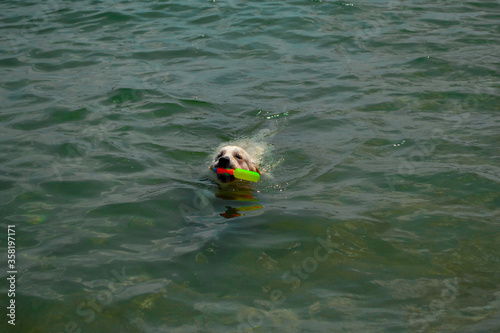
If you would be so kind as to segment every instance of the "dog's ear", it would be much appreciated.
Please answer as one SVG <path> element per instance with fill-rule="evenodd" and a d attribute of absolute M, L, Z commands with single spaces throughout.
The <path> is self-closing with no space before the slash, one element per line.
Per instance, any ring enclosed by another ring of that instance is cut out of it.
<path fill-rule="evenodd" d="M 252 168 L 255 169 L 250 171 L 254 171 L 260 174 L 260 170 L 259 169 L 255 163 L 255 162 L 252 161 L 251 166 L 252 164 Z"/>
<path fill-rule="evenodd" d="M 213 170 L 214 168 L 214 163 L 212 163 L 208 168 L 209 170 Z"/>

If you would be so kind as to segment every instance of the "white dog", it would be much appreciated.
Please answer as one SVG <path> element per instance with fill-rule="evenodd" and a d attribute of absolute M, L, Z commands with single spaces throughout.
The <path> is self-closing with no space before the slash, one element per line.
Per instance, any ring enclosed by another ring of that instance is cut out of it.
<path fill-rule="evenodd" d="M 250 155 L 242 148 L 238 146 L 223 146 L 218 152 L 209 168 L 209 169 L 213 170 L 215 166 L 226 169 L 233 169 L 238 168 L 256 172 L 260 174 L 260 170 Z M 236 179 L 233 175 L 217 174 L 217 180 L 222 183 L 227 183 L 232 182 Z"/>

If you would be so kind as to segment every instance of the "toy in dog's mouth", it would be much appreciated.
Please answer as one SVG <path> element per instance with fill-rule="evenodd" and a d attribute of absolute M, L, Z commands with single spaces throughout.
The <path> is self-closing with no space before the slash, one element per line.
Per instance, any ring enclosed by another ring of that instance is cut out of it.
<path fill-rule="evenodd" d="M 238 168 L 232 169 L 228 169 L 216 167 L 214 167 L 214 172 L 215 172 L 219 175 L 229 175 L 234 177 L 232 178 L 240 179 L 253 182 L 256 182 L 260 180 L 260 174 L 256 172 L 248 170 Z M 228 181 L 232 180 L 229 177 Z"/>

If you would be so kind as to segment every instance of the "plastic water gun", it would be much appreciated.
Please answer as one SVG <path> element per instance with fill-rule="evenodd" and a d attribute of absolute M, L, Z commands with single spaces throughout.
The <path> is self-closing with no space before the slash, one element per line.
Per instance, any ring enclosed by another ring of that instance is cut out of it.
<path fill-rule="evenodd" d="M 256 172 L 237 168 L 235 169 L 226 169 L 222 168 L 214 167 L 214 171 L 218 174 L 226 174 L 233 175 L 235 178 L 250 181 L 255 182 L 259 181 L 260 178 L 260 174 Z"/>

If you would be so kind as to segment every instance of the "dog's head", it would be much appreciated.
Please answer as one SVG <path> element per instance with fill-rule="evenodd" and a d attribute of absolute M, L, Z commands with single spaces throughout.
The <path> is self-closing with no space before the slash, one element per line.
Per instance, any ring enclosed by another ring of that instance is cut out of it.
<path fill-rule="evenodd" d="M 209 168 L 209 169 L 213 170 L 215 166 L 226 169 L 234 169 L 238 168 L 252 171 L 260 173 L 260 171 L 256 164 L 248 153 L 242 148 L 238 146 L 223 146 L 218 152 Z M 223 183 L 227 183 L 231 182 L 235 180 L 234 176 L 232 176 L 221 174 L 217 174 L 217 178 L 219 182 Z"/>

